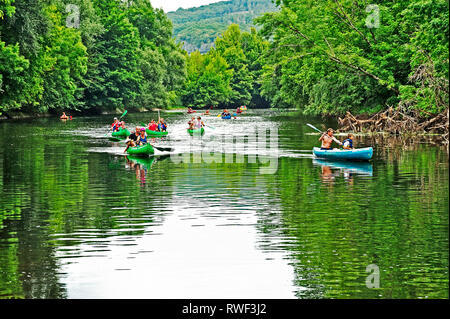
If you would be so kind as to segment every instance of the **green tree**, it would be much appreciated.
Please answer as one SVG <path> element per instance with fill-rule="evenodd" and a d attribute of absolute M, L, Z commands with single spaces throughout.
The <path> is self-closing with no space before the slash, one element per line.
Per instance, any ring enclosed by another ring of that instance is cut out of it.
<path fill-rule="evenodd" d="M 334 0 L 312 1 L 304 1 L 280 0 L 281 11 L 267 14 L 256 20 L 262 27 L 261 33 L 272 40 L 270 52 L 266 57 L 267 64 L 272 66 L 266 68 L 262 78 L 263 86 L 263 94 L 274 102 L 281 99 L 283 105 L 295 106 L 306 112 L 327 114 L 349 110 L 358 113 L 368 113 L 377 111 L 388 106 L 400 105 L 409 108 L 427 104 L 427 111 L 436 111 L 449 106 L 442 103 L 448 95 L 448 58 L 448 27 L 448 2 L 442 1 L 399 2 L 387 1 L 375 6 L 369 6 L 363 1 Z M 431 59 L 430 65 L 439 65 L 434 74 L 425 85 L 414 76 L 417 70 L 422 68 L 427 56 Z M 278 78 L 279 88 L 270 89 L 270 83 L 274 76 Z M 428 20 L 430 16 L 434 18 L 430 24 L 423 24 L 419 21 Z M 433 54 L 426 53 L 425 47 Z M 421 42 L 420 49 L 418 45 L 419 37 Z M 435 25 L 438 31 L 432 31 Z M 426 94 L 432 90 L 434 94 Z"/>
<path fill-rule="evenodd" d="M 224 58 L 219 55 L 213 48 L 206 56 L 197 51 L 191 53 L 187 58 L 187 78 L 181 98 L 183 105 L 192 107 L 197 106 L 205 107 L 210 106 L 215 106 L 226 103 L 231 95 L 230 81 L 232 76 L 232 70 L 229 69 L 227 63 Z"/>
<path fill-rule="evenodd" d="M 105 30 L 98 42 L 96 48 L 96 52 L 99 56 L 95 61 L 98 69 L 97 73 L 100 80 L 92 86 L 86 88 L 87 103 L 97 109 L 112 109 L 133 106 L 133 103 L 139 92 L 139 83 L 142 78 L 142 73 L 138 67 L 138 55 L 140 44 L 139 34 L 137 29 L 131 24 L 126 15 L 125 8 L 123 8 L 120 1 L 116 1 L 94 0 L 95 7 Z"/>
<path fill-rule="evenodd" d="M 81 36 L 79 31 L 73 28 L 67 28 L 63 23 L 62 15 L 55 5 L 50 5 L 45 11 L 51 21 L 52 25 L 50 30 L 43 39 L 46 49 L 42 52 L 44 60 L 49 62 L 43 74 L 43 83 L 44 90 L 40 104 L 40 110 L 45 111 L 52 108 L 61 109 L 70 109 L 76 107 L 77 102 L 76 98 L 79 93 L 79 89 L 78 84 L 87 71 L 87 58 L 86 49 L 81 40 Z"/>

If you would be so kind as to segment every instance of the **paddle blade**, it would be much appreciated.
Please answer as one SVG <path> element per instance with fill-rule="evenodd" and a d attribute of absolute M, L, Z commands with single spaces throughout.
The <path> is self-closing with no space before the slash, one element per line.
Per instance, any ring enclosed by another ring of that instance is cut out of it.
<path fill-rule="evenodd" d="M 161 147 L 157 147 L 152 145 L 153 148 L 163 152 L 171 152 L 175 150 L 172 148 Z"/>
<path fill-rule="evenodd" d="M 321 131 L 312 125 L 308 123 L 306 125 L 319 132 L 321 132 Z"/>
<path fill-rule="evenodd" d="M 125 110 L 125 111 L 120 118 L 120 119 L 126 115 L 127 114 L 127 110 Z"/>

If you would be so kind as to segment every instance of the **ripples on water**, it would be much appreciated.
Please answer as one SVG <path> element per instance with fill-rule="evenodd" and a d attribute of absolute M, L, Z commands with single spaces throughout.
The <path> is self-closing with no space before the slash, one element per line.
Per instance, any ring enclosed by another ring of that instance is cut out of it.
<path fill-rule="evenodd" d="M 401 151 L 376 145 L 375 159 L 369 163 L 334 163 L 312 158 L 311 151 L 318 139 L 298 116 L 263 111 L 247 113 L 236 120 L 225 121 L 213 116 L 203 118 L 209 126 L 203 139 L 186 134 L 188 115 L 168 114 L 169 137 L 152 141 L 156 146 L 175 147 L 174 153 L 149 159 L 134 159 L 125 156 L 123 142 L 113 143 L 107 140 L 109 117 L 81 118 L 65 123 L 50 119 L 2 124 L 0 159 L 1 212 L 0 219 L 0 295 L 33 298 L 417 298 L 448 297 L 448 154 L 439 148 L 425 145 L 413 150 Z M 174 156 L 205 151 L 217 146 L 217 141 L 222 143 L 219 151 L 243 156 L 243 163 L 224 163 L 225 155 L 219 163 L 198 163 L 174 161 Z M 239 137 L 259 129 L 276 127 L 278 131 L 278 150 L 258 149 L 256 143 L 232 142 L 230 136 Z M 379 265 L 381 281 L 381 289 L 368 289 L 365 285 L 368 264 Z M 265 155 L 277 165 L 274 174 L 261 174 L 260 168 L 268 165 L 257 161 Z M 126 119 L 130 128 L 141 123 L 142 115 L 129 114 Z M 357 137 L 358 145 L 371 145 L 365 137 Z M 15 136 L 19 124 L 22 136 Z M 14 147 L 6 147 L 12 140 Z"/>

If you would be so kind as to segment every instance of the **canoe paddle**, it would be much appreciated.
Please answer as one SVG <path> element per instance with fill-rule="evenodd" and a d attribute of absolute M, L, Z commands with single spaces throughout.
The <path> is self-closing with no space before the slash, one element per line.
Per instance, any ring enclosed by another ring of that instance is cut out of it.
<path fill-rule="evenodd" d="M 125 110 L 121 117 L 119 119 L 119 120 L 123 118 L 122 117 L 123 117 L 127 114 L 127 110 Z"/>
<path fill-rule="evenodd" d="M 327 133 L 325 133 L 323 132 L 318 129 L 312 125 L 308 123 L 307 122 L 307 126 L 308 126 L 323 134 L 323 135 Z M 342 142 L 338 141 L 333 135 L 332 139 L 333 138 L 335 142 L 341 145 L 343 145 Z"/>
<path fill-rule="evenodd" d="M 175 149 L 172 148 L 158 147 L 157 147 L 153 145 L 152 146 L 153 148 L 163 152 L 171 152 Z"/>
<path fill-rule="evenodd" d="M 321 133 L 324 133 L 318 129 L 314 126 L 308 123 L 306 125 L 317 131 Z"/>

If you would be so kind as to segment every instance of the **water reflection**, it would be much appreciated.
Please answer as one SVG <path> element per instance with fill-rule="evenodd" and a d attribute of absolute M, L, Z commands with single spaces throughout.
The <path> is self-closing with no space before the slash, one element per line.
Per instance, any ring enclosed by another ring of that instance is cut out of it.
<path fill-rule="evenodd" d="M 313 165 L 321 167 L 321 172 L 320 177 L 323 182 L 331 186 L 334 184 L 336 178 L 342 176 L 349 186 L 354 184 L 354 178 L 356 175 L 367 176 L 372 176 L 373 172 L 373 165 L 369 162 L 363 162 L 341 161 L 332 161 L 320 159 L 314 159 L 312 161 Z"/>
<path fill-rule="evenodd" d="M 245 122 L 247 127 L 276 125 L 280 127 L 278 167 L 272 174 L 261 174 L 260 169 L 264 164 L 250 161 L 248 151 L 241 147 L 235 149 L 245 160 L 238 163 L 176 162 L 157 157 L 146 159 L 125 157 L 121 143 L 113 144 L 104 137 L 109 117 L 76 119 L 76 123 L 40 119 L 33 122 L 3 123 L 0 127 L 0 297 L 53 298 L 79 297 L 232 298 L 283 297 L 314 298 L 448 298 L 448 154 L 439 147 L 420 143 L 409 150 L 398 146 L 378 144 L 377 155 L 371 163 L 342 163 L 312 159 L 309 152 L 317 142 L 317 135 L 305 135 L 304 118 L 292 116 L 272 116 L 272 111 L 248 113 L 235 121 L 208 120 L 216 129 L 207 130 L 207 135 L 241 134 L 239 127 Z M 171 129 L 169 137 L 154 142 L 174 147 L 181 153 L 187 150 L 191 138 L 187 133 L 183 114 L 170 116 Z M 381 289 L 371 290 L 365 286 L 366 266 L 373 263 L 380 267 Z M 130 114 L 129 123 L 140 122 L 142 115 Z M 359 136 L 359 143 L 371 144 L 370 138 Z"/>
<path fill-rule="evenodd" d="M 152 183 L 151 176 L 151 172 L 152 167 L 156 162 L 160 162 L 171 157 L 168 155 L 164 156 L 160 156 L 142 157 L 127 155 L 129 156 L 125 156 L 125 168 L 130 169 L 135 171 L 136 178 L 140 183 L 141 185 L 145 185 L 149 178 Z"/>

